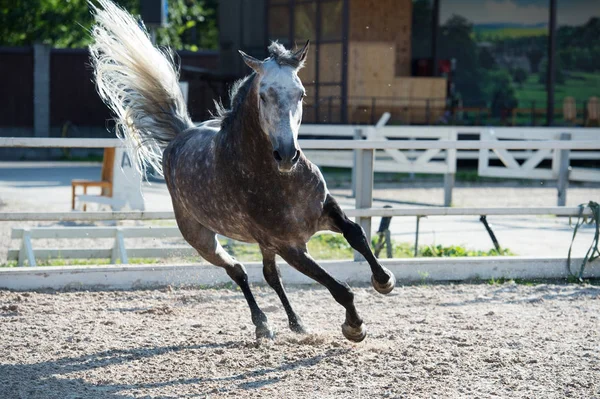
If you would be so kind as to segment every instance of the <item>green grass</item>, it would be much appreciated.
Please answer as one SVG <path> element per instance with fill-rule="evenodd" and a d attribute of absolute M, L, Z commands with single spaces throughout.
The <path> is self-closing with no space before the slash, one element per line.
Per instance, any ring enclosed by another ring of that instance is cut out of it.
<path fill-rule="evenodd" d="M 544 27 L 529 27 L 525 28 L 517 27 L 495 28 L 486 28 L 476 27 L 473 36 L 478 33 L 483 40 L 505 39 L 514 38 L 548 36 L 548 29 Z"/>
<path fill-rule="evenodd" d="M 564 97 L 571 96 L 575 98 L 578 103 L 578 107 L 583 107 L 583 101 L 587 101 L 591 96 L 600 96 L 600 75 L 596 74 L 580 72 L 569 72 L 564 84 L 557 84 L 555 87 L 555 97 L 558 105 L 562 104 Z M 516 89 L 516 95 L 519 102 L 519 107 L 524 108 L 531 107 L 533 100 L 536 108 L 546 108 L 547 95 L 545 85 L 538 83 L 538 74 L 530 74 L 523 86 L 515 85 Z"/>
<path fill-rule="evenodd" d="M 318 260 L 353 259 L 353 250 L 341 234 L 322 234 L 314 237 L 308 242 L 308 250 L 312 257 Z M 434 246 L 419 246 L 419 257 L 464 257 L 487 256 L 514 256 L 514 253 L 508 249 L 502 249 L 499 254 L 494 248 L 488 251 L 476 250 L 471 250 L 462 246 L 447 246 L 438 245 Z M 250 245 L 235 243 L 226 247 L 233 256 L 241 261 L 261 261 L 260 251 L 256 245 Z M 410 258 L 414 257 L 414 245 L 407 243 L 392 241 L 392 252 L 394 258 Z M 374 247 L 375 238 L 372 243 Z"/>

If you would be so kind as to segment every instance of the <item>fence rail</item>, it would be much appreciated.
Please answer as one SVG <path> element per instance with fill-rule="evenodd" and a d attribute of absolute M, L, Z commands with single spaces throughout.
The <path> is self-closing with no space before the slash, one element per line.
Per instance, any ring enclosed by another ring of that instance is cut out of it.
<path fill-rule="evenodd" d="M 511 207 L 489 208 L 482 207 L 464 208 L 440 207 L 421 207 L 417 208 L 375 208 L 343 209 L 349 217 L 403 217 L 426 216 L 479 216 L 484 215 L 489 216 L 493 215 L 500 216 L 518 215 L 529 216 L 549 215 L 562 216 L 578 216 L 582 210 L 578 207 L 541 207 L 537 208 L 527 207 Z M 72 212 L 0 212 L 0 222 L 13 221 L 101 221 L 116 220 L 120 221 L 127 220 L 175 220 L 174 212 L 156 211 L 95 212 L 86 212 L 74 211 Z M 591 216 L 590 208 L 584 208 L 582 216 Z"/>
<path fill-rule="evenodd" d="M 439 140 L 433 141 L 425 140 L 321 140 L 308 139 L 299 141 L 301 148 L 306 149 L 364 150 L 387 149 L 452 149 L 469 150 L 492 149 L 523 150 L 552 149 L 585 150 L 600 149 L 600 140 L 580 140 L 576 141 L 542 140 L 521 141 L 517 140 L 495 141 L 462 140 L 458 141 L 450 140 Z M 126 145 L 118 139 L 96 139 L 84 138 L 80 139 L 66 138 L 30 138 L 10 137 L 8 138 L 0 138 L 0 147 L 59 148 L 96 148 L 119 147 Z"/>

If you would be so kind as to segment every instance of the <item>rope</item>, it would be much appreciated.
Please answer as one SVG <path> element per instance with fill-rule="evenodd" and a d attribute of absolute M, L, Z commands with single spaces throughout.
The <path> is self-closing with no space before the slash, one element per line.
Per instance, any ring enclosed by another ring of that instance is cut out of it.
<path fill-rule="evenodd" d="M 592 262 L 600 257 L 600 251 L 598 247 L 599 243 L 600 231 L 599 222 L 600 224 L 600 206 L 597 202 L 591 201 L 587 204 L 578 205 L 580 209 L 576 225 L 575 225 L 572 239 L 568 254 L 567 263 L 567 270 L 570 276 L 574 276 L 581 280 L 583 275 L 584 270 L 588 262 Z M 586 254 L 580 267 L 578 274 L 574 274 L 571 269 L 571 253 L 574 240 L 578 230 L 581 226 L 587 222 L 587 217 L 583 217 L 583 213 L 586 207 L 590 208 L 592 212 L 591 220 L 588 224 L 595 223 L 595 233 L 591 245 Z"/>

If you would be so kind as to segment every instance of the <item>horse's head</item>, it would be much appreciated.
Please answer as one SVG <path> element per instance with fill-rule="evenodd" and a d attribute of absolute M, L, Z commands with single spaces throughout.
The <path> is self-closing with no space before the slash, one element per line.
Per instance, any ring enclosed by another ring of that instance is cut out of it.
<path fill-rule="evenodd" d="M 306 95 L 305 90 L 297 74 L 299 70 L 303 65 L 307 55 L 309 42 L 301 49 L 295 52 L 287 50 L 281 45 L 275 42 L 269 46 L 270 57 L 263 61 L 254 58 L 240 51 L 245 63 L 256 72 L 255 89 L 250 95 L 255 95 L 258 106 L 259 120 L 263 133 L 267 135 L 272 145 L 274 158 L 280 172 L 290 172 L 300 157 L 299 147 L 297 141 L 299 127 L 302 119 L 302 101 Z"/>

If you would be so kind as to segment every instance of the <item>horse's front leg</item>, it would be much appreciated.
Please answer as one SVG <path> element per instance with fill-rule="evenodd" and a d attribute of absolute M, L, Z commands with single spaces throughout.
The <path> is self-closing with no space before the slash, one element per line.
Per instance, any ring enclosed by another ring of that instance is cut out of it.
<path fill-rule="evenodd" d="M 330 292 L 336 301 L 346 309 L 346 317 L 345 321 L 342 325 L 342 333 L 348 339 L 355 342 L 361 342 L 366 336 L 366 329 L 354 306 L 354 295 L 348 285 L 337 280 L 314 261 L 307 251 L 305 247 L 291 247 L 283 248 L 279 253 L 287 263 L 302 273 L 326 287 Z"/>
<path fill-rule="evenodd" d="M 332 229 L 337 230 L 343 235 L 350 245 L 364 257 L 369 264 L 372 271 L 372 275 L 371 282 L 376 291 L 383 294 L 387 294 L 393 290 L 396 282 L 395 277 L 392 272 L 382 266 L 372 252 L 362 227 L 348 218 L 342 210 L 337 202 L 332 196 L 328 194 L 324 206 L 324 216 L 328 218 Z"/>
<path fill-rule="evenodd" d="M 280 271 L 275 259 L 275 253 L 271 251 L 261 247 L 261 250 L 263 258 L 263 274 L 268 284 L 276 292 L 280 299 L 288 317 L 289 325 L 291 330 L 297 333 L 307 333 L 300 318 L 293 309 L 289 301 L 281 280 Z"/>

